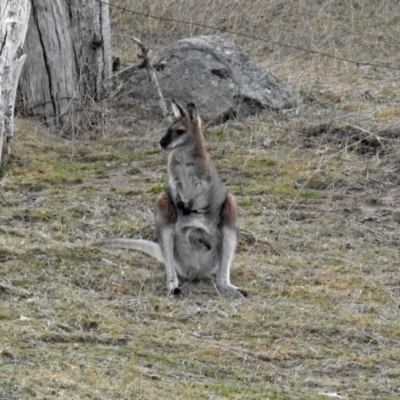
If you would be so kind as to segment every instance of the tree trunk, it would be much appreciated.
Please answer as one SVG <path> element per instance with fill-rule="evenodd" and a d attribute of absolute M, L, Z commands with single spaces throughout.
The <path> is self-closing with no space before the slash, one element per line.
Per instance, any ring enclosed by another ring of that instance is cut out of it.
<path fill-rule="evenodd" d="M 3 146 L 3 138 L 6 137 L 7 147 L 7 153 L 11 154 L 11 145 L 14 127 L 14 109 L 16 93 L 19 79 L 26 57 L 22 52 L 22 48 L 26 34 L 30 12 L 30 5 L 29 0 L 2 0 L 2 4 L 0 4 L 0 105 L 0 165 L 2 160 Z"/>
<path fill-rule="evenodd" d="M 111 74 L 111 59 L 109 13 L 108 5 L 95 0 L 30 0 L 32 4 L 32 16 L 29 24 L 27 38 L 24 49 L 27 55 L 27 62 L 22 74 L 20 87 L 22 96 L 30 115 L 40 116 L 47 125 L 54 126 L 62 125 L 68 129 L 76 127 L 82 123 L 82 117 L 89 115 L 83 111 L 87 99 L 98 100 L 104 95 L 104 84 Z"/>

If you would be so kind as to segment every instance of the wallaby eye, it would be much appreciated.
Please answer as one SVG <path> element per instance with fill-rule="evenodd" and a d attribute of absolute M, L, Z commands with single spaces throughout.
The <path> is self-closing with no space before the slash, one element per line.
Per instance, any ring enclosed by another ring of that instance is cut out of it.
<path fill-rule="evenodd" d="M 186 132 L 185 131 L 184 129 L 177 129 L 176 133 L 178 134 L 176 135 L 182 135 Z"/>

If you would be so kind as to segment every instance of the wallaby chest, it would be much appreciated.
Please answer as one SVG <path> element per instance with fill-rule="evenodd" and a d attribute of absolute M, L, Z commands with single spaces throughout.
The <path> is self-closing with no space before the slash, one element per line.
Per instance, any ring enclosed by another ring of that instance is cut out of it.
<path fill-rule="evenodd" d="M 184 197 L 189 197 L 196 192 L 198 188 L 211 180 L 209 168 L 207 164 L 207 160 L 191 157 L 184 153 L 180 154 L 178 153 L 172 153 L 170 158 L 168 167 L 169 177 L 169 186 L 174 194 L 180 193 L 179 194 Z"/>

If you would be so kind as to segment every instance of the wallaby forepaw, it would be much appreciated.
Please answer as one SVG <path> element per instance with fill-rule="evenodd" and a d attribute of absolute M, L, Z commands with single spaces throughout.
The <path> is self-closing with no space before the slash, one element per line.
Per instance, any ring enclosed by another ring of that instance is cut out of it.
<path fill-rule="evenodd" d="M 240 295 L 246 298 L 249 297 L 249 293 L 246 290 L 238 288 L 237 291 Z"/>
<path fill-rule="evenodd" d="M 189 215 L 191 214 L 191 210 L 188 208 L 183 208 L 182 210 L 182 214 L 185 216 Z"/>

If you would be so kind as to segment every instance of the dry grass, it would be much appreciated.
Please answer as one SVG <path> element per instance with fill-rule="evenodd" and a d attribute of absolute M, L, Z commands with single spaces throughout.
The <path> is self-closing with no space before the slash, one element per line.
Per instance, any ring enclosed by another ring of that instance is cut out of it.
<path fill-rule="evenodd" d="M 308 399 L 329 399 L 335 395 L 347 399 L 396 399 L 400 396 L 399 253 L 400 194 L 398 172 L 399 96 L 396 70 L 367 69 L 264 43 L 236 38 L 257 60 L 301 91 L 305 104 L 297 116 L 272 114 L 241 124 L 233 122 L 209 129 L 208 147 L 229 189 L 236 195 L 240 206 L 242 231 L 232 278 L 252 293 L 249 300 L 218 293 L 211 280 L 184 286 L 185 297 L 181 300 L 165 297 L 162 267 L 148 257 L 132 252 L 93 248 L 89 242 L 106 236 L 153 237 L 152 206 L 164 182 L 166 156 L 157 145 L 163 127 L 154 122 L 136 119 L 127 99 L 114 99 L 108 105 L 107 122 L 85 139 L 64 140 L 31 120 L 17 119 L 15 156 L 3 170 L 0 185 L 0 261 L 3 273 L 0 282 L 0 399 Z M 163 16 L 196 20 L 350 58 L 400 65 L 398 47 L 400 4 L 395 1 L 283 1 L 134 2 L 119 1 L 115 3 Z M 208 31 L 136 17 L 113 10 L 115 52 L 127 66 L 136 51 L 120 37 L 135 34 L 158 51 L 172 40 Z"/>

